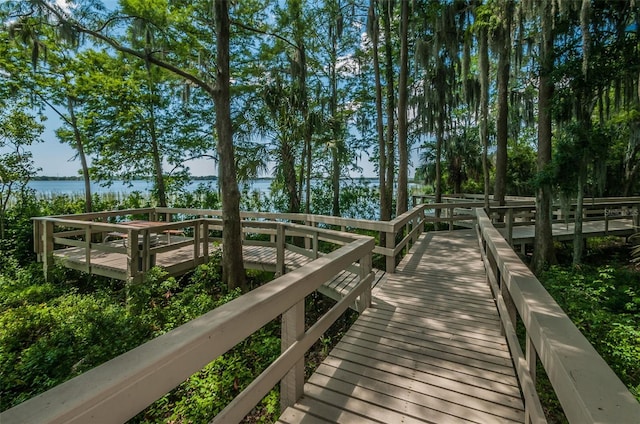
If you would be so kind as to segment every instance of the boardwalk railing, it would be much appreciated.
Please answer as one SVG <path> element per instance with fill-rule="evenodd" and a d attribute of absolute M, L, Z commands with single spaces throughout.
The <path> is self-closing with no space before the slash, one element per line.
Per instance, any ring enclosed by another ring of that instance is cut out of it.
<path fill-rule="evenodd" d="M 637 423 L 640 418 L 640 405 L 606 363 L 566 315 L 492 224 L 483 210 L 477 209 L 478 227 L 482 256 L 498 309 L 525 400 L 526 422 L 540 423 L 546 422 L 536 389 L 536 364 L 539 359 L 547 374 L 566 416 L 571 423 Z M 523 323 L 526 332 L 525 353 L 523 353 L 516 331 L 517 320 Z"/>
<path fill-rule="evenodd" d="M 0 423 L 58 423 L 123 422 L 131 418 L 193 374 L 268 323 L 280 316 L 282 320 L 282 354 L 214 419 L 214 423 L 238 422 L 281 380 L 281 404 L 283 408 L 292 404 L 302 395 L 304 375 L 304 354 L 352 303 L 360 301 L 362 310 L 370 304 L 370 287 L 373 276 L 371 264 L 374 241 L 371 237 L 273 222 L 277 241 L 283 253 L 285 237 L 298 237 L 302 234 L 333 241 L 343 246 L 244 295 L 214 310 L 75 378 L 0 414 Z M 354 289 L 305 332 L 304 311 L 305 297 L 342 271 L 355 268 L 360 280 Z M 197 226 L 212 223 L 208 218 L 181 222 L 180 224 Z M 87 225 L 67 220 L 56 225 Z M 111 226 L 98 226 L 96 230 L 111 230 Z M 85 227 L 89 239 L 94 227 Z M 48 227 L 54 223 L 44 220 Z"/>
<path fill-rule="evenodd" d="M 583 222 L 594 221 L 604 221 L 604 234 L 608 234 L 610 222 L 616 220 L 632 220 L 634 228 L 639 229 L 640 219 L 639 213 L 640 205 L 640 197 L 631 197 L 629 198 L 585 199 L 583 205 L 583 214 L 582 218 Z M 514 226 L 532 225 L 535 220 L 536 207 L 533 203 L 524 204 L 520 203 L 503 206 L 491 206 L 491 214 L 504 216 L 505 236 L 508 242 L 512 244 Z M 554 205 L 552 210 L 553 222 L 569 224 L 575 222 L 575 203 L 564 207 L 558 204 Z M 569 210 L 565 210 L 567 206 Z"/>
<path fill-rule="evenodd" d="M 431 223 L 435 224 L 446 223 L 451 231 L 457 223 L 475 221 L 473 209 L 483 205 L 477 202 L 466 202 L 453 205 L 445 203 L 441 204 L 425 204 L 419 205 L 390 221 L 383 221 L 356 219 L 321 215 L 288 213 L 241 212 L 241 218 L 245 220 L 274 220 L 301 224 L 314 227 L 323 226 L 327 228 L 338 228 L 342 231 L 353 233 L 360 233 L 374 236 L 379 235 L 378 242 L 384 239 L 384 245 L 376 244 L 374 254 L 384 255 L 386 272 L 394 272 L 399 255 L 410 247 L 424 230 L 426 224 Z M 198 216 L 221 217 L 221 211 L 215 210 L 164 208 L 155 208 L 157 215 L 164 215 L 167 221 L 180 219 L 185 216 Z M 440 217 L 429 216 L 427 211 L 444 210 Z"/>
<path fill-rule="evenodd" d="M 209 242 L 221 241 L 221 211 L 215 210 L 173 208 L 144 208 L 82 214 L 34 218 L 34 249 L 46 273 L 52 268 L 55 253 L 67 248 L 81 248 L 84 257 L 77 261 L 68 261 L 63 265 L 86 272 L 134 282 L 141 282 L 159 254 L 176 251 L 190 245 L 193 249 L 191 260 L 167 267 L 167 271 L 172 274 L 183 273 L 208 260 Z M 482 205 L 477 202 L 468 203 L 419 205 L 390 221 L 363 220 L 319 215 L 281 213 L 241 212 L 246 245 L 263 245 L 275 247 L 275 222 L 286 222 L 300 225 L 297 229 L 304 241 L 304 248 L 289 242 L 287 247 L 313 258 L 317 257 L 317 244 L 321 233 L 309 234 L 307 227 L 335 229 L 345 232 L 379 236 L 373 254 L 385 256 L 385 271 L 393 272 L 401 254 L 408 249 L 425 229 L 425 224 L 433 224 L 436 230 L 443 222 L 451 231 L 456 224 L 473 225 L 475 217 L 472 209 Z M 101 253 L 118 253 L 126 255 L 126 271 L 102 266 L 91 258 Z M 107 243 L 109 234 L 115 234 L 134 243 Z M 143 218 L 154 226 L 130 226 L 129 221 Z M 269 240 L 254 240 L 250 235 L 269 235 Z M 184 233 L 190 237 L 170 237 L 171 231 Z M 442 210 L 439 217 L 429 211 Z M 156 243 L 162 237 L 163 243 Z"/>

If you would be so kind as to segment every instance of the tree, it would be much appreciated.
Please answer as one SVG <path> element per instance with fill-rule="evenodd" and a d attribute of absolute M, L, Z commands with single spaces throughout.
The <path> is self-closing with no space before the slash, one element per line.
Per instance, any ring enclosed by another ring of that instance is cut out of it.
<path fill-rule="evenodd" d="M 477 27 L 479 43 L 478 61 L 479 65 L 480 95 L 480 135 L 482 146 L 482 161 L 483 175 L 484 197 L 484 207 L 487 212 L 489 209 L 489 189 L 490 183 L 488 153 L 489 143 L 488 129 L 489 111 L 489 63 L 488 30 L 488 11 L 481 10 L 477 14 L 478 22 Z"/>
<path fill-rule="evenodd" d="M 505 205 L 507 165 L 508 126 L 509 120 L 508 116 L 509 102 L 509 85 L 512 31 L 513 12 L 514 4 L 512 0 L 505 0 L 495 4 L 499 11 L 500 21 L 496 29 L 498 42 L 498 46 L 497 89 L 497 132 L 496 165 L 494 199 L 501 205 Z"/>
<path fill-rule="evenodd" d="M 371 41 L 372 47 L 374 76 L 375 94 L 375 105 L 376 117 L 375 122 L 378 145 L 378 151 L 379 161 L 378 165 L 379 183 L 380 205 L 380 219 L 388 222 L 391 218 L 391 199 L 386 185 L 393 183 L 387 181 L 387 146 L 385 142 L 384 132 L 383 111 L 382 87 L 378 48 L 379 44 L 379 36 L 380 30 L 377 10 L 378 6 L 376 0 L 370 0 L 367 23 L 367 34 Z M 381 237 L 381 244 L 384 245 L 384 241 Z"/>
<path fill-rule="evenodd" d="M 145 51 L 126 45 L 107 35 L 105 31 L 124 20 L 131 18 L 116 11 L 114 15 L 106 18 L 101 14 L 86 13 L 93 10 L 77 9 L 69 13 L 60 6 L 44 0 L 32 0 L 24 2 L 9 2 L 9 6 L 21 15 L 35 14 L 41 18 L 43 23 L 66 31 L 90 36 L 97 42 L 101 42 L 118 51 L 137 58 L 171 72 L 203 90 L 213 99 L 216 110 L 217 151 L 219 159 L 219 178 L 222 191 L 222 218 L 224 227 L 223 238 L 223 279 L 231 287 L 239 287 L 246 289 L 242 252 L 239 201 L 240 196 L 236 176 L 230 104 L 229 42 L 230 30 L 229 3 L 225 0 L 214 1 L 213 15 L 207 13 L 211 8 L 182 7 L 179 1 L 170 5 L 160 2 L 145 4 L 145 16 L 133 16 L 147 20 L 165 30 L 167 46 L 162 50 Z M 194 48 L 197 53 L 210 58 L 215 50 L 216 62 L 216 72 L 213 76 L 209 73 L 212 63 L 202 62 L 195 66 L 187 52 L 191 53 Z M 215 30 L 215 46 L 211 44 L 211 33 Z M 203 50 L 204 45 L 212 50 Z"/>
<path fill-rule="evenodd" d="M 555 55 L 554 54 L 553 0 L 543 0 L 540 5 L 541 16 L 540 27 L 541 32 L 538 110 L 539 115 L 538 122 L 538 141 L 537 168 L 540 175 L 536 192 L 536 211 L 534 252 L 531 265 L 535 273 L 539 273 L 547 266 L 556 262 L 552 233 L 552 187 L 549 175 L 549 169 L 552 157 L 552 112 L 551 108 L 554 90 L 552 75 Z"/>
<path fill-rule="evenodd" d="M 396 215 L 398 216 L 407 211 L 408 203 L 408 169 L 409 165 L 408 158 L 408 125 L 407 121 L 408 107 L 408 50 L 409 36 L 408 32 L 409 22 L 409 0 L 401 0 L 401 5 L 400 40 L 401 44 L 400 53 L 400 65 L 398 85 L 398 148 L 399 156 L 398 179 L 398 194 L 396 208 Z"/>
<path fill-rule="evenodd" d="M 27 151 L 25 148 L 38 141 L 44 126 L 36 121 L 35 117 L 25 112 L 27 106 L 24 101 L 14 99 L 0 99 L 0 148 L 0 240 L 5 238 L 5 215 L 10 202 L 16 195 L 24 192 L 28 183 L 38 170 L 34 166 L 31 152 Z"/>

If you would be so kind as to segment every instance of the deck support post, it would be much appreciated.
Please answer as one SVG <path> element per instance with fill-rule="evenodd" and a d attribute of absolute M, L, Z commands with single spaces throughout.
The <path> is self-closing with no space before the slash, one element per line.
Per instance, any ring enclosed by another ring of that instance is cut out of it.
<path fill-rule="evenodd" d="M 49 221 L 43 221 L 42 224 L 43 228 L 42 237 L 42 245 L 43 249 L 42 256 L 44 276 L 46 281 L 49 281 L 49 274 L 53 267 L 54 263 L 54 259 L 53 254 L 54 248 L 53 235 L 54 227 L 53 222 Z"/>
<path fill-rule="evenodd" d="M 305 333 L 305 302 L 303 298 L 302 300 L 282 314 L 281 341 L 281 352 L 283 353 L 295 342 L 302 339 Z M 282 413 L 287 408 L 295 404 L 303 396 L 304 382 L 304 357 L 296 362 L 281 381 L 280 394 L 280 405 Z"/>
<path fill-rule="evenodd" d="M 278 222 L 276 233 L 276 276 L 280 276 L 285 274 L 285 226 Z"/>
<path fill-rule="evenodd" d="M 391 254 L 386 256 L 386 272 L 391 273 L 395 273 L 395 255 Z M 395 249 L 395 232 L 386 232 L 386 248 L 393 250 Z"/>

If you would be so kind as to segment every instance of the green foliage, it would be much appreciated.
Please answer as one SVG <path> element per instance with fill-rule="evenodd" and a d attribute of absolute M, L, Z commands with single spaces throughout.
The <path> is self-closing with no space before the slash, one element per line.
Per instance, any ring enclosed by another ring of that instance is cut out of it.
<path fill-rule="evenodd" d="M 363 180 L 356 180 L 351 184 L 345 185 L 340 192 L 340 206 L 342 215 L 352 218 L 361 219 L 376 219 L 379 215 L 377 200 L 378 196 L 378 189 L 369 185 L 368 181 Z M 312 186 L 312 208 L 311 213 L 322 215 L 332 215 L 332 194 L 331 181 L 327 180 L 323 180 Z"/>
<path fill-rule="evenodd" d="M 609 266 L 573 268 L 563 268 L 555 266 L 539 277 L 549 292 L 616 373 L 640 401 L 640 275 L 630 270 Z"/>
<path fill-rule="evenodd" d="M 125 307 L 117 302 L 106 292 L 97 292 L 90 294 L 81 294 L 73 287 L 67 286 L 63 282 L 43 283 L 42 278 L 35 270 L 23 269 L 14 264 L 5 264 L 0 279 L 0 288 L 6 296 L 0 309 L 0 371 L 3 376 L 1 390 L 3 394 L 0 409 L 6 409 L 137 346 L 143 340 L 147 340 L 151 334 L 149 326 L 137 317 L 127 314 Z"/>

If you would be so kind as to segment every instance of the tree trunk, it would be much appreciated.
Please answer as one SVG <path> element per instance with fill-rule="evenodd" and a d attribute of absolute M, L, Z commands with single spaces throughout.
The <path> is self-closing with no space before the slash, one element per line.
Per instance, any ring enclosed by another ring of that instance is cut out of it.
<path fill-rule="evenodd" d="M 85 194 L 85 212 L 88 213 L 92 211 L 92 197 L 88 164 L 84 150 L 84 146 L 81 134 L 78 127 L 72 98 L 67 96 L 67 103 L 70 116 L 70 119 L 73 130 L 76 147 L 81 163 L 84 184 Z"/>
<path fill-rule="evenodd" d="M 151 64 L 146 60 L 147 75 L 149 87 L 149 97 L 148 101 L 149 115 L 149 131 L 151 138 L 151 145 L 153 161 L 155 185 L 157 192 L 158 202 L 160 207 L 167 207 L 165 180 L 163 175 L 162 162 L 157 135 L 157 127 L 156 123 L 154 102 L 155 94 L 155 85 L 151 71 Z"/>
<path fill-rule="evenodd" d="M 573 256 L 573 265 L 575 266 L 580 264 L 582 259 L 584 238 L 583 233 L 583 211 L 584 189 L 584 182 L 586 175 L 586 158 L 583 154 L 578 163 L 579 171 L 577 185 L 577 194 L 575 214 L 574 225 Z"/>
<path fill-rule="evenodd" d="M 479 56 L 480 80 L 481 88 L 481 96 L 480 100 L 481 108 L 480 131 L 483 148 L 482 159 L 484 186 L 484 207 L 486 212 L 489 213 L 489 199 L 490 181 L 488 157 L 488 114 L 489 92 L 489 68 L 488 45 L 488 31 L 486 27 L 482 27 L 479 36 L 479 43 L 480 47 Z"/>
<path fill-rule="evenodd" d="M 217 81 L 214 99 L 216 116 L 217 148 L 219 159 L 219 174 L 222 197 L 223 245 L 223 281 L 232 289 L 240 287 L 243 291 L 247 290 L 243 261 L 242 242 L 242 233 L 239 204 L 240 200 L 240 194 L 237 181 L 233 141 L 233 132 L 231 119 L 230 94 L 229 45 L 230 32 L 229 13 L 229 0 L 216 0 L 214 3 L 216 23 L 217 45 Z"/>
<path fill-rule="evenodd" d="M 407 119 L 408 83 L 408 31 L 409 9 L 409 0 L 401 0 L 401 14 L 400 35 L 401 39 L 400 68 L 398 88 L 399 92 L 398 103 L 398 144 L 399 160 L 398 183 L 398 191 L 396 209 L 396 217 L 407 211 L 408 205 L 408 127 Z"/>
<path fill-rule="evenodd" d="M 313 128 L 309 111 L 307 84 L 306 51 L 303 39 L 297 40 L 298 46 L 298 51 L 300 55 L 300 88 L 302 99 L 301 111 L 304 121 L 304 143 L 302 157 L 302 161 L 300 173 L 300 191 L 299 198 L 301 202 L 302 194 L 303 180 L 305 185 L 305 213 L 310 214 L 311 181 L 311 169 L 312 163 L 311 148 Z"/>
<path fill-rule="evenodd" d="M 395 167 L 394 118 L 395 103 L 393 57 L 391 34 L 391 18 L 393 15 L 393 2 L 387 1 L 387 9 L 383 15 L 383 19 L 385 31 L 385 57 L 386 59 L 385 70 L 387 93 L 387 103 L 386 107 L 387 117 L 386 140 L 386 166 L 386 205 L 389 210 L 388 214 L 390 217 L 392 213 L 393 185 L 394 187 Z"/>
<path fill-rule="evenodd" d="M 385 221 L 390 221 L 390 207 L 387 203 L 386 186 L 386 146 L 384 136 L 382 101 L 382 89 L 378 51 L 379 31 L 378 20 L 375 13 L 376 0 L 371 0 L 370 7 L 371 20 L 373 21 L 373 35 L 372 39 L 373 51 L 373 60 L 375 83 L 376 109 L 376 131 L 378 140 L 379 154 L 379 180 L 380 202 L 380 220 Z M 384 232 L 381 235 L 381 245 L 385 245 L 383 240 Z"/>
<path fill-rule="evenodd" d="M 442 166 L 441 162 L 442 154 L 442 147 L 444 143 L 444 131 L 445 120 L 444 113 L 438 113 L 438 122 L 436 134 L 436 139 L 435 176 L 435 203 L 442 203 Z M 440 216 L 439 214 L 440 210 L 438 209 L 436 212 L 436 216 Z"/>
<path fill-rule="evenodd" d="M 340 146 L 342 142 L 341 138 L 340 125 L 337 107 L 338 98 L 337 87 L 337 74 L 336 70 L 337 64 L 337 38 L 336 31 L 334 31 L 331 42 L 331 51 L 330 80 L 331 90 L 330 111 L 332 119 L 332 130 L 333 146 L 330 150 L 332 155 L 332 164 L 331 168 L 332 180 L 332 216 L 340 216 L 340 177 L 341 173 L 340 166 L 340 161 L 341 150 Z"/>
<path fill-rule="evenodd" d="M 496 165 L 494 198 L 501 206 L 505 205 L 507 165 L 508 121 L 508 100 L 511 46 L 511 26 L 513 10 L 513 2 L 510 0 L 505 3 L 505 19 L 503 23 L 500 52 L 498 63 L 497 78 L 498 91 L 497 134 Z"/>
<path fill-rule="evenodd" d="M 284 180 L 289 199 L 288 213 L 298 213 L 300 210 L 300 200 L 298 197 L 296 172 L 295 171 L 295 153 L 290 142 L 283 141 L 281 147 L 281 154 Z"/>
<path fill-rule="evenodd" d="M 551 161 L 552 156 L 552 126 L 551 105 L 554 89 L 551 73 L 553 69 L 554 56 L 553 47 L 554 38 L 552 24 L 552 0 L 545 0 L 542 16 L 542 25 L 541 64 L 540 69 L 538 107 L 539 112 L 537 166 L 539 173 L 544 172 Z M 536 196 L 536 208 L 535 231 L 534 254 L 532 260 L 532 268 L 535 273 L 541 272 L 546 266 L 556 263 L 552 234 L 552 187 L 545 177 L 538 188 Z"/>

